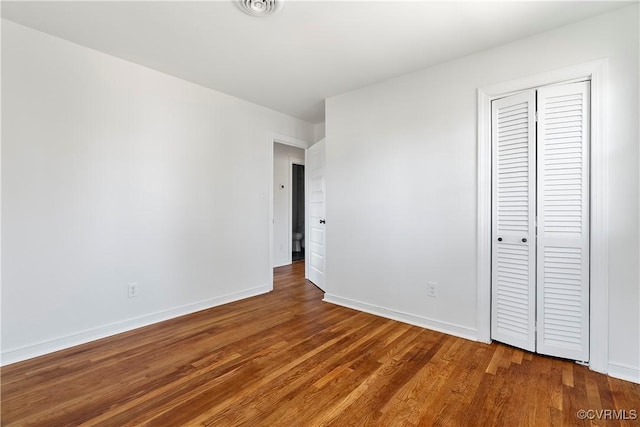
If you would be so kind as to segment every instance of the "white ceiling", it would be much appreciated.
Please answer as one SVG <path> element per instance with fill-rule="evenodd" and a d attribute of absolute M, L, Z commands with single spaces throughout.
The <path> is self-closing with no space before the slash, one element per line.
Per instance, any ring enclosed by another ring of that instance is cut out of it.
<path fill-rule="evenodd" d="M 610 1 L 514 2 L 348 1 L 317 1 L 287 0 L 279 14 L 264 19 L 247 16 L 230 0 L 185 2 L 151 1 L 129 2 L 103 1 L 40 2 L 24 1 L 2 1 L 2 17 L 30 27 L 261 105 L 313 123 L 324 122 L 324 99 L 354 89 L 584 19 L 630 4 Z"/>

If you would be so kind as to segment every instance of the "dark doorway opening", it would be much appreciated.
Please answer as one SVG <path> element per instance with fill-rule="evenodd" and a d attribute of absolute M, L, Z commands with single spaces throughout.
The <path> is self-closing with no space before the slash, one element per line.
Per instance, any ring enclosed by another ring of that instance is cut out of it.
<path fill-rule="evenodd" d="M 305 188 L 304 165 L 293 164 L 292 167 L 292 261 L 304 260 L 305 255 Z"/>

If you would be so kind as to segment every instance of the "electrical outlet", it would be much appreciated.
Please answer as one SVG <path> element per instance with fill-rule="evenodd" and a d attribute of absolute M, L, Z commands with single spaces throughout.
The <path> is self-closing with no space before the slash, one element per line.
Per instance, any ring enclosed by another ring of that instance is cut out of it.
<path fill-rule="evenodd" d="M 138 294 L 139 289 L 138 287 L 138 283 L 134 283 L 136 282 L 132 283 L 129 283 L 128 286 L 128 297 L 131 298 L 136 297 Z"/>
<path fill-rule="evenodd" d="M 434 298 L 438 296 L 438 287 L 437 283 L 430 282 L 428 285 L 427 292 L 429 297 L 434 297 Z"/>

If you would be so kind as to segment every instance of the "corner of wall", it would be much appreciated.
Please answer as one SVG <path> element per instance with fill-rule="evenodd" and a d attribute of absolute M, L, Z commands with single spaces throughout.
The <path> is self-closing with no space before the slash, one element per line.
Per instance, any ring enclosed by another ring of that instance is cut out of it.
<path fill-rule="evenodd" d="M 326 123 L 322 122 L 314 125 L 314 143 L 319 141 L 324 138 L 325 138 L 326 127 Z"/>

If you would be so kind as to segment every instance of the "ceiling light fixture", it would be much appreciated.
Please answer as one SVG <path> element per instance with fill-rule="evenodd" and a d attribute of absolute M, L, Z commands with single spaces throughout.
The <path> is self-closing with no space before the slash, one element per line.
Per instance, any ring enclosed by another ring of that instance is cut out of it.
<path fill-rule="evenodd" d="M 282 8 L 283 0 L 238 0 L 237 3 L 241 9 L 246 13 L 252 16 L 261 17 L 268 16 L 276 13 Z"/>

